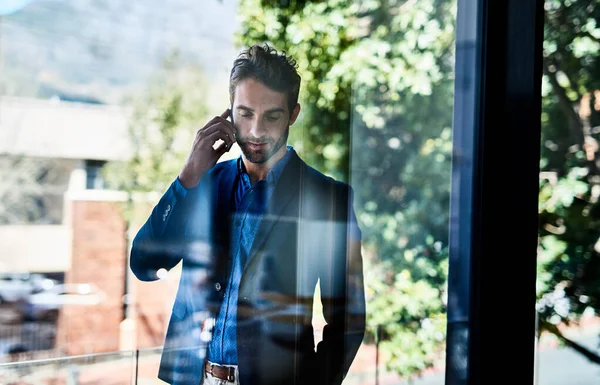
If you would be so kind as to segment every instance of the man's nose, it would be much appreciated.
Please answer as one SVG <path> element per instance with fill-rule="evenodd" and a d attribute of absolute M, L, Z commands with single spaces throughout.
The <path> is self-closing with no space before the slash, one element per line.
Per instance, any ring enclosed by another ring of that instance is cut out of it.
<path fill-rule="evenodd" d="M 255 137 L 256 138 L 260 138 L 266 135 L 267 134 L 265 125 L 264 124 L 261 119 L 256 119 L 252 122 L 252 126 L 250 132 L 251 136 Z"/>

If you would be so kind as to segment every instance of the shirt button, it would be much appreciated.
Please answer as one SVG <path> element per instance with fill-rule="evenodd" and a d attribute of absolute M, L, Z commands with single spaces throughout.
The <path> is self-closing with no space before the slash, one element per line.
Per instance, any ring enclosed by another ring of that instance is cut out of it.
<path fill-rule="evenodd" d="M 218 282 L 217 281 L 214 285 L 216 291 L 220 291 L 221 289 L 221 284 Z"/>
<path fill-rule="evenodd" d="M 170 206 L 169 204 L 164 212 L 163 217 L 163 222 L 167 220 L 166 219 L 171 208 L 171 204 Z"/>

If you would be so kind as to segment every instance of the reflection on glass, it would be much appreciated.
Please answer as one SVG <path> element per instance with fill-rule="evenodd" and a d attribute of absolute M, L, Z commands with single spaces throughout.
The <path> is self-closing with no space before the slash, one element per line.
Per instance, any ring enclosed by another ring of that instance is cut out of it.
<path fill-rule="evenodd" d="M 262 43 L 243 50 L 233 63 L 229 86 L 229 107 L 198 130 L 187 161 L 154 208 L 151 215 L 134 237 L 131 253 L 131 269 L 139 280 L 152 281 L 181 262 L 181 279 L 169 323 L 158 377 L 167 382 L 197 383 L 223 380 L 235 383 L 342 383 L 354 359 L 365 332 L 365 302 L 361 248 L 361 231 L 356 221 L 350 186 L 327 177 L 305 163 L 288 142 L 289 133 L 301 112 L 298 100 L 301 78 L 297 72 L 295 59 Z M 320 341 L 314 345 L 313 300 L 317 283 L 324 324 Z M 243 154 L 229 161 L 217 162 L 235 143 Z"/>
<path fill-rule="evenodd" d="M 22 355 L 3 353 L 7 361 L 41 360 L 29 370 L 38 372 L 47 358 L 103 352 L 134 351 L 137 379 L 158 381 L 157 377 L 199 383 L 206 371 L 250 378 L 262 383 L 295 377 L 308 383 L 318 377 L 351 384 L 388 380 L 441 382 L 445 349 L 448 210 L 450 179 L 455 2 L 446 0 L 325 2 L 177 1 L 164 8 L 150 2 L 63 2 L 36 0 L 8 12 L 0 21 L 1 68 L 0 130 L 1 178 L 11 188 L 0 190 L 0 242 L 8 252 L 0 261 L 0 271 L 41 273 L 53 283 L 4 300 L 0 309 L 6 340 L 23 343 L 25 331 L 38 341 Z M 267 65 L 254 73 L 240 64 L 230 85 L 231 65 L 243 49 L 263 42 L 294 59 L 300 79 Z M 221 365 L 247 363 L 232 371 L 204 364 L 205 359 Z M 26 349 L 13 345 L 11 353 Z"/>

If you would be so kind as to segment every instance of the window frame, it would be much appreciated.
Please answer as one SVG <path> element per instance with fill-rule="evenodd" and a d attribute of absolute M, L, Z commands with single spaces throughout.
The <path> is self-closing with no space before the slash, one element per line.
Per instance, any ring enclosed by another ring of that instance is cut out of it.
<path fill-rule="evenodd" d="M 446 385 L 489 383 L 491 373 L 497 383 L 534 383 L 535 343 L 536 262 L 538 229 L 538 208 L 541 125 L 541 95 L 544 0 L 457 0 L 455 95 L 453 133 L 453 155 L 449 238 L 450 242 L 446 366 Z M 510 350 L 510 356 L 505 355 L 504 349 Z"/>

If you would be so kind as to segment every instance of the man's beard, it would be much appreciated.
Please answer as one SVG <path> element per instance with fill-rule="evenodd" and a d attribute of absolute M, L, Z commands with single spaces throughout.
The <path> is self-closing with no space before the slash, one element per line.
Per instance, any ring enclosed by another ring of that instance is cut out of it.
<path fill-rule="evenodd" d="M 289 127 L 287 127 L 277 141 L 271 138 L 258 140 L 259 139 L 247 138 L 237 138 L 237 141 L 246 159 L 252 163 L 260 164 L 265 163 L 286 144 L 289 134 Z M 248 147 L 247 142 L 260 143 L 266 143 L 270 145 L 267 150 L 253 150 Z"/>

